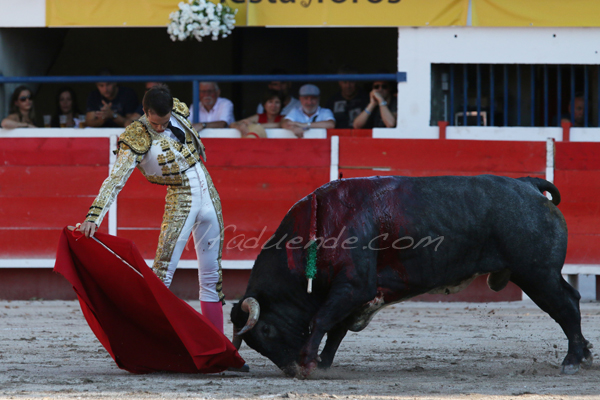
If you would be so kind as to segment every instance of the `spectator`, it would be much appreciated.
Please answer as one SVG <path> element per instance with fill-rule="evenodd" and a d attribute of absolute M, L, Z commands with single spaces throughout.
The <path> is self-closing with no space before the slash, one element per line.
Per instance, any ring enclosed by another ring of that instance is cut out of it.
<path fill-rule="evenodd" d="M 352 129 L 354 120 L 369 103 L 369 97 L 362 91 L 358 87 L 355 81 L 339 81 L 340 91 L 328 100 L 326 107 L 332 110 L 336 121 L 336 128 L 341 129 Z M 343 67 L 338 70 L 338 74 L 356 74 L 357 71 L 348 67 Z"/>
<path fill-rule="evenodd" d="M 289 94 L 291 87 L 291 82 L 279 81 L 272 81 L 268 83 L 268 89 L 274 90 L 280 92 L 280 96 L 282 99 L 282 108 L 281 115 L 285 116 L 292 110 L 300 107 L 300 101 Z M 275 75 L 282 75 L 288 73 L 284 70 L 280 69 L 275 69 L 270 72 L 270 74 Z M 257 108 L 257 114 L 260 114 L 264 113 L 263 103 L 260 103 Z"/>
<path fill-rule="evenodd" d="M 299 93 L 301 107 L 294 109 L 283 119 L 282 126 L 285 129 L 291 130 L 296 136 L 300 138 L 304 136 L 304 131 L 314 128 L 330 129 L 335 127 L 335 118 L 331 110 L 319 107 L 320 91 L 317 86 L 310 84 L 305 84 L 300 88 Z"/>
<path fill-rule="evenodd" d="M 122 127 L 126 126 L 132 121 L 131 117 L 138 107 L 138 101 L 137 96 L 132 89 L 118 86 L 116 82 L 111 82 L 105 81 L 96 83 L 97 90 L 92 91 L 88 97 L 87 104 L 86 125 L 92 127 Z M 111 75 L 108 70 L 101 70 L 98 75 L 107 76 Z"/>
<path fill-rule="evenodd" d="M 140 103 L 137 108 L 135 112 L 130 116 L 130 120 L 129 123 L 139 119 L 144 113 L 143 109 L 143 105 Z M 145 92 L 156 86 L 163 85 L 165 85 L 163 83 L 159 82 L 146 82 L 145 87 Z"/>
<path fill-rule="evenodd" d="M 70 87 L 63 87 L 58 92 L 56 103 L 56 111 L 52 118 L 51 123 L 51 127 L 60 127 L 60 115 L 66 115 L 66 127 L 76 127 L 77 124 L 75 119 L 79 117 L 79 110 L 77 104 L 75 92 Z"/>
<path fill-rule="evenodd" d="M 220 97 L 220 88 L 216 82 L 200 82 L 199 87 L 200 109 L 199 122 L 192 125 L 198 132 L 205 128 L 225 128 L 234 122 L 233 107 L 233 103 L 228 99 Z M 193 110 L 190 110 L 190 120 L 193 120 Z"/>
<path fill-rule="evenodd" d="M 585 104 L 584 97 L 583 93 L 576 93 L 573 101 L 574 107 L 573 119 L 572 124 L 573 127 L 584 127 L 584 116 Z M 561 122 L 571 122 L 571 102 L 569 102 L 568 113 L 563 114 L 561 117 Z"/>
<path fill-rule="evenodd" d="M 382 81 L 375 81 L 372 86 L 372 90 L 369 95 L 370 101 L 366 108 L 359 114 L 354 121 L 353 126 L 356 129 L 380 127 L 386 127 L 390 128 L 396 126 L 397 110 L 397 99 L 392 94 L 391 83 Z"/>
<path fill-rule="evenodd" d="M 33 121 L 35 117 L 34 115 L 32 93 L 26 86 L 19 86 L 14 91 L 10 100 L 10 112 L 8 116 L 1 121 L 0 126 L 5 129 L 24 128 L 31 127 L 35 128 L 36 126 Z"/>
<path fill-rule="evenodd" d="M 258 136 L 263 136 L 251 130 L 259 123 L 264 129 L 275 128 L 279 128 L 282 117 L 280 113 L 282 108 L 282 101 L 279 91 L 268 89 L 263 96 L 262 105 L 265 111 L 264 113 L 254 115 L 243 120 L 231 124 L 231 127 L 237 129 L 241 132 L 243 137 L 247 136 L 248 134 L 253 133 Z"/>

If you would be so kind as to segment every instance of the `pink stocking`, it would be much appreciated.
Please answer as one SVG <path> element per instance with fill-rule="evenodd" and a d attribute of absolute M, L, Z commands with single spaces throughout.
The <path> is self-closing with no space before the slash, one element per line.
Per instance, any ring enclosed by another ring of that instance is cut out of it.
<path fill-rule="evenodd" d="M 223 317 L 222 302 L 207 302 L 201 301 L 201 310 L 203 315 L 222 333 L 224 333 L 223 324 Z"/>

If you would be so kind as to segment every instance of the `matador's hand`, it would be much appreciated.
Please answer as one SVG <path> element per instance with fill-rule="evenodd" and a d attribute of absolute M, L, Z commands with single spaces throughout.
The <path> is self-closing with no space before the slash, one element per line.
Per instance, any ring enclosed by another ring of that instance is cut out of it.
<path fill-rule="evenodd" d="M 93 237 L 98 228 L 96 224 L 92 222 L 86 221 L 79 226 L 78 229 L 81 232 L 87 237 Z"/>

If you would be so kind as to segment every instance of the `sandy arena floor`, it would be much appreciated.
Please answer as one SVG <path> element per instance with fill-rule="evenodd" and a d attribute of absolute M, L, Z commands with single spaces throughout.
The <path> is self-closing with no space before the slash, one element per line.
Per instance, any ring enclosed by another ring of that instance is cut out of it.
<path fill-rule="evenodd" d="M 485 399 L 600 399 L 600 303 L 582 303 L 582 322 L 584 335 L 597 346 L 593 351 L 596 362 L 593 367 L 574 376 L 561 376 L 558 369 L 567 349 L 567 341 L 559 326 L 531 302 L 477 304 L 467 303 L 405 303 L 384 309 L 362 333 L 349 333 L 341 346 L 331 371 L 315 373 L 309 380 L 288 379 L 268 360 L 244 345 L 240 352 L 251 367 L 251 372 L 246 374 L 229 372 L 210 375 L 159 374 L 133 375 L 118 368 L 87 326 L 76 301 L 0 301 L 0 398 L 104 398 L 153 399 L 161 398 L 254 399 L 296 398 L 301 399 L 446 399 L 450 398 Z M 232 303 L 228 302 L 225 312 L 228 316 Z M 231 324 L 227 322 L 226 331 L 230 337 Z M 190 303 L 199 310 L 198 301 Z"/>

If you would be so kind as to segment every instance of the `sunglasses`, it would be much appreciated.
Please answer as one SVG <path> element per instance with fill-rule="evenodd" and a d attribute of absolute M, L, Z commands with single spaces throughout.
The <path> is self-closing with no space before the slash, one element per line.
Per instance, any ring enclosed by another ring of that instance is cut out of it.
<path fill-rule="evenodd" d="M 387 89 L 388 87 L 388 85 L 382 84 L 376 84 L 378 85 L 373 85 L 373 89 Z"/>
<path fill-rule="evenodd" d="M 20 96 L 18 100 L 22 102 L 26 101 L 27 100 L 31 100 L 32 98 L 32 96 Z"/>

